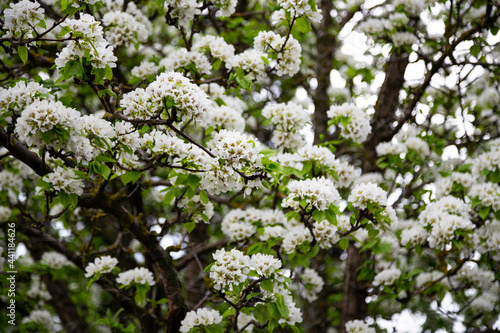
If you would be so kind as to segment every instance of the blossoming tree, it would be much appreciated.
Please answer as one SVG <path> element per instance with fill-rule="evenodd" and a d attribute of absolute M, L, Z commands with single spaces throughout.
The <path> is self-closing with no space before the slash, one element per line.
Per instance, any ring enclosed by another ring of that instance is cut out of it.
<path fill-rule="evenodd" d="M 2 304 L 16 304 L 14 321 L 0 321 L 0 330 L 28 332 L 331 332 L 360 332 L 391 331 L 390 318 L 404 311 L 420 315 L 422 330 L 489 331 L 500 328 L 500 140 L 499 136 L 500 72 L 499 26 L 500 6 L 497 0 L 408 0 L 370 1 L 346 0 L 207 1 L 24 0 L 2 3 L 0 46 L 0 227 L 3 271 L 16 271 L 16 292 L 2 279 Z M 1 318 L 9 318 L 4 305 Z"/>

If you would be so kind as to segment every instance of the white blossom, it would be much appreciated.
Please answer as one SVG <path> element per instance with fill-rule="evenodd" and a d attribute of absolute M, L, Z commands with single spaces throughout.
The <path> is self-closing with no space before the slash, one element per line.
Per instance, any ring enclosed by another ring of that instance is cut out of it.
<path fill-rule="evenodd" d="M 85 277 L 88 278 L 96 274 L 101 273 L 108 273 L 112 271 L 114 267 L 118 264 L 118 260 L 115 258 L 110 257 L 112 256 L 101 256 L 103 257 L 96 258 L 93 263 L 89 263 L 85 269 L 86 272 Z"/>

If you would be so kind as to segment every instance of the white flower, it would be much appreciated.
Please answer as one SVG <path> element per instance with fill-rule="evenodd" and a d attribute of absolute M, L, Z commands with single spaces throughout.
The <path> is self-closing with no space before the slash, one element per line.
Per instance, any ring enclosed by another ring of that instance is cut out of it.
<path fill-rule="evenodd" d="M 184 333 L 188 333 L 191 329 L 197 326 L 206 326 L 220 323 L 223 319 L 219 312 L 215 310 L 206 308 L 200 308 L 195 311 L 191 311 L 187 313 L 185 318 L 181 322 L 180 332 Z"/>
<path fill-rule="evenodd" d="M 155 285 L 154 277 L 151 271 L 150 272 L 147 268 L 141 267 L 140 268 L 136 267 L 136 268 L 118 274 L 118 278 L 116 280 L 117 283 L 124 285 L 129 285 L 132 283 L 143 284 L 147 284 L 151 286 Z"/>
<path fill-rule="evenodd" d="M 275 258 L 271 255 L 262 254 L 258 253 L 251 256 L 250 265 L 260 276 L 269 277 L 277 270 L 282 266 L 281 261 Z"/>
<path fill-rule="evenodd" d="M 199 3 L 195 0 L 168 0 L 164 2 L 165 8 L 169 14 L 172 18 L 177 18 L 179 26 L 185 29 L 189 28 L 190 23 L 193 19 L 195 15 L 202 13 L 198 7 Z"/>
<path fill-rule="evenodd" d="M 140 22 L 132 15 L 128 13 L 119 11 L 112 11 L 105 14 L 102 20 L 103 24 L 108 27 L 105 34 L 106 40 L 114 47 L 123 46 L 127 46 L 133 43 L 143 42 L 147 40 L 149 33 L 145 25 Z"/>
<path fill-rule="evenodd" d="M 46 329 L 48 333 L 54 333 L 57 331 L 56 330 L 53 317 L 49 311 L 45 310 L 33 310 L 28 317 L 25 317 L 22 321 L 22 323 L 32 322 L 40 325 Z"/>
<path fill-rule="evenodd" d="M 289 193 L 282 203 L 282 207 L 290 207 L 295 210 L 299 211 L 301 208 L 300 204 L 302 200 L 307 203 L 306 209 L 315 208 L 321 210 L 327 209 L 331 204 L 338 205 L 340 201 L 340 196 L 332 181 L 323 177 L 317 178 L 302 180 L 291 180 L 288 184 Z"/>
<path fill-rule="evenodd" d="M 160 67 L 164 67 L 166 72 L 172 72 L 189 65 L 189 64 L 193 64 L 196 68 L 201 74 L 210 74 L 212 67 L 208 59 L 205 55 L 195 51 L 187 51 L 185 48 L 168 53 L 160 62 Z"/>
<path fill-rule="evenodd" d="M 367 114 L 359 109 L 353 104 L 347 104 L 349 103 L 338 106 L 331 106 L 331 107 L 327 114 L 329 118 L 338 120 L 338 126 L 340 126 L 342 136 L 349 138 L 358 143 L 364 142 L 368 137 L 372 130 L 369 118 Z M 342 119 L 347 119 L 347 124 L 343 123 Z"/>
<path fill-rule="evenodd" d="M 374 333 L 376 332 L 374 328 L 370 327 L 369 326 L 368 324 L 361 320 L 354 320 L 350 321 L 345 324 L 346 332 L 349 333 Z"/>
<path fill-rule="evenodd" d="M 209 273 L 210 278 L 214 284 L 214 289 L 220 290 L 232 284 L 238 284 L 245 281 L 249 272 L 250 257 L 244 255 L 241 251 L 234 249 L 227 251 L 223 249 L 218 249 L 213 255 L 215 262 L 215 264 L 211 266 Z"/>
<path fill-rule="evenodd" d="M 314 269 L 309 268 L 305 268 L 304 272 L 300 275 L 300 279 L 304 287 L 300 290 L 301 296 L 305 298 L 308 302 L 312 302 L 318 298 L 318 295 L 321 291 L 323 289 L 324 283 L 323 279 L 320 276 Z"/>
<path fill-rule="evenodd" d="M 112 256 L 102 256 L 104 257 L 96 258 L 93 263 L 89 263 L 87 267 L 85 268 L 86 272 L 85 277 L 88 278 L 98 273 L 108 273 L 112 271 L 114 267 L 118 264 L 118 260 L 115 258 L 110 257 Z"/>
<path fill-rule="evenodd" d="M 269 119 L 275 127 L 272 141 L 274 145 L 281 149 L 296 149 L 300 147 L 305 143 L 299 132 L 306 124 L 310 119 L 310 117 L 306 110 L 301 106 L 293 102 L 289 102 L 287 103 L 267 104 L 262 111 L 262 116 Z"/>
<path fill-rule="evenodd" d="M 9 8 L 4 10 L 5 20 L 3 28 L 7 30 L 10 35 L 18 36 L 22 36 L 26 39 L 33 37 L 31 26 L 36 26 L 40 21 L 44 19 L 44 9 L 40 8 L 40 4 L 37 2 L 32 2 L 28 0 L 23 0 L 16 3 L 11 3 Z"/>
<path fill-rule="evenodd" d="M 80 196 L 83 192 L 83 180 L 76 178 L 76 175 L 73 170 L 69 169 L 64 169 L 61 167 L 55 167 L 54 171 L 45 176 L 44 178 L 48 183 L 52 184 L 53 188 L 58 191 L 63 191 L 69 194 L 74 193 Z"/>
<path fill-rule="evenodd" d="M 314 222 L 314 235 L 319 245 L 323 248 L 327 249 L 329 248 L 338 242 L 340 238 L 337 234 L 337 227 L 325 219 L 324 221 L 320 222 Z"/>
<path fill-rule="evenodd" d="M 206 94 L 196 85 L 190 82 L 190 80 L 179 73 L 173 72 L 166 72 L 157 76 L 156 80 L 149 85 L 146 89 L 139 88 L 125 95 L 121 103 L 125 115 L 137 118 L 146 118 L 161 114 L 162 118 L 174 116 L 171 106 L 165 111 L 165 100 L 171 99 L 177 112 L 177 117 L 181 116 L 181 121 L 187 121 L 193 119 L 203 122 L 211 110 L 211 104 Z"/>
<path fill-rule="evenodd" d="M 374 286 L 385 285 L 389 285 L 391 284 L 401 276 L 401 271 L 397 268 L 390 268 L 384 270 L 380 272 L 374 277 L 373 284 Z"/>
<path fill-rule="evenodd" d="M 367 208 L 367 205 L 369 202 L 377 204 L 380 206 L 387 206 L 387 193 L 377 185 L 369 182 L 356 185 L 351 192 L 347 200 L 352 203 L 354 207 L 357 207 L 363 209 Z"/>
<path fill-rule="evenodd" d="M 52 251 L 50 252 L 44 252 L 42 255 L 40 263 L 44 265 L 46 265 L 53 269 L 59 269 L 65 266 L 70 265 L 70 263 L 68 260 L 64 255 L 57 252 Z"/>
<path fill-rule="evenodd" d="M 262 31 L 254 38 L 254 48 L 259 51 L 264 52 L 278 52 L 278 58 L 276 64 L 276 72 L 278 76 L 288 75 L 292 76 L 298 72 L 300 68 L 301 47 L 297 40 L 290 36 L 287 39 L 271 31 Z"/>
<path fill-rule="evenodd" d="M 312 22 L 318 23 L 321 21 L 322 17 L 321 13 L 321 9 L 311 8 L 310 3 L 312 2 L 301 0 L 278 0 L 278 4 L 284 9 L 289 12 L 291 17 L 297 16 L 304 16 L 309 17 Z"/>

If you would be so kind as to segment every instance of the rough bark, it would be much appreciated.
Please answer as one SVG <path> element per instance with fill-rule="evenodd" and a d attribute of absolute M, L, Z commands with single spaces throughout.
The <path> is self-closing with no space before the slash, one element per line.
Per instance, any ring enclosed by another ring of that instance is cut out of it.
<path fill-rule="evenodd" d="M 367 307 L 366 300 L 367 292 L 365 284 L 362 282 L 357 280 L 357 269 L 363 264 L 366 259 L 366 256 L 360 253 L 353 243 L 351 243 L 348 249 L 348 255 L 344 272 L 343 296 L 342 301 L 342 311 L 340 333 L 346 333 L 345 324 L 349 321 L 356 319 L 361 319 L 365 317 L 367 313 Z"/>
<path fill-rule="evenodd" d="M 315 111 L 313 115 L 314 137 L 314 143 L 317 144 L 321 142 L 320 138 L 324 135 L 324 142 L 329 140 L 327 125 L 328 119 L 327 114 L 330 104 L 327 92 L 330 85 L 330 73 L 332 69 L 332 62 L 336 47 L 337 40 L 335 36 L 330 32 L 334 23 L 332 18 L 329 14 L 333 8 L 332 2 L 328 0 L 322 0 L 320 5 L 323 15 L 322 20 L 318 29 L 316 65 L 315 72 L 316 72 L 317 86 L 315 90 L 313 98 L 315 106 Z"/>

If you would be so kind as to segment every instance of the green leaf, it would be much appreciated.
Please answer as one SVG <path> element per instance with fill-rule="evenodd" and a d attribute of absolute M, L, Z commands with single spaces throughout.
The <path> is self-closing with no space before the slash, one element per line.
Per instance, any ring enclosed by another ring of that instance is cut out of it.
<path fill-rule="evenodd" d="M 61 0 L 61 9 L 62 11 L 66 10 L 66 9 L 68 6 L 69 0 Z"/>
<path fill-rule="evenodd" d="M 278 307 L 276 303 L 272 302 L 268 303 L 267 302 L 266 306 L 269 312 L 273 319 L 274 319 L 277 321 L 282 318 L 282 315 L 278 309 Z"/>
<path fill-rule="evenodd" d="M 106 163 L 109 162 L 113 163 L 117 161 L 116 160 L 112 158 L 106 156 L 100 155 L 101 156 L 97 156 L 96 159 L 98 161 Z"/>
<path fill-rule="evenodd" d="M 323 211 L 318 210 L 314 210 L 312 216 L 314 220 L 318 222 L 322 222 L 325 219 L 326 215 Z"/>
<path fill-rule="evenodd" d="M 209 199 L 206 191 L 205 190 L 201 190 L 203 191 L 200 191 L 199 196 L 202 203 L 206 205 L 207 204 L 209 203 Z"/>
<path fill-rule="evenodd" d="M 110 66 L 108 65 L 106 65 L 105 72 L 105 78 L 109 80 L 110 81 L 112 80 L 113 76 L 113 72 Z"/>
<path fill-rule="evenodd" d="M 252 82 L 251 78 L 247 75 L 243 76 L 236 76 L 236 78 L 235 79 L 239 86 L 244 89 L 250 91 L 252 86 Z"/>
<path fill-rule="evenodd" d="M 253 314 L 256 320 L 260 323 L 265 323 L 271 317 L 267 308 L 267 307 L 262 304 L 257 304 L 254 309 Z"/>
<path fill-rule="evenodd" d="M 212 324 L 212 325 L 205 326 L 205 331 L 209 333 L 222 333 L 224 332 L 222 328 L 216 324 Z"/>
<path fill-rule="evenodd" d="M 165 193 L 165 194 L 163 202 L 166 204 L 170 204 L 170 203 L 175 197 L 175 192 L 174 190 L 170 190 Z"/>
<path fill-rule="evenodd" d="M 63 71 L 64 75 L 65 78 L 68 79 L 72 77 L 72 76 L 76 76 L 77 78 L 82 79 L 83 77 L 83 72 L 84 70 L 81 63 L 78 61 L 69 60 L 66 64 Z"/>
<path fill-rule="evenodd" d="M 490 212 L 491 207 L 489 206 L 484 206 L 480 209 L 479 213 L 479 217 L 480 215 L 481 219 L 486 220 Z"/>
<path fill-rule="evenodd" d="M 99 68 L 94 68 L 92 71 L 92 72 L 94 75 L 94 82 L 101 84 L 104 83 L 105 69 Z"/>
<path fill-rule="evenodd" d="M 23 63 L 26 64 L 26 63 L 28 59 L 28 50 L 26 46 L 24 45 L 18 45 L 17 51 L 18 49 L 18 54 Z"/>
<path fill-rule="evenodd" d="M 149 285 L 145 284 L 136 284 L 136 291 L 134 299 L 137 305 L 142 306 L 146 301 L 146 295 L 149 289 L 150 289 Z"/>
<path fill-rule="evenodd" d="M 195 221 L 190 221 L 192 222 L 184 223 L 184 225 L 185 227 L 188 232 L 189 233 L 190 233 L 194 230 L 196 223 Z"/>
<path fill-rule="evenodd" d="M 61 191 L 60 193 L 59 191 L 58 197 L 61 204 L 65 207 L 72 206 L 70 207 L 76 208 L 78 204 L 78 197 L 77 195 L 73 193 L 71 194 Z"/>
<path fill-rule="evenodd" d="M 307 16 L 300 16 L 296 21 L 297 26 L 300 31 L 304 33 L 307 33 L 311 31 L 311 25 L 309 20 Z"/>
<path fill-rule="evenodd" d="M 124 185 L 125 185 L 131 182 L 134 184 L 142 175 L 142 173 L 134 171 L 128 171 L 120 175 L 120 177 Z"/>
<path fill-rule="evenodd" d="M 479 54 L 481 50 L 481 45 L 479 44 L 475 44 L 470 47 L 470 53 L 472 56 L 477 57 Z"/>
<path fill-rule="evenodd" d="M 260 151 L 259 154 L 264 156 L 265 157 L 269 157 L 277 155 L 277 152 L 275 150 L 271 149 L 264 149 Z"/>
<path fill-rule="evenodd" d="M 260 284 L 263 289 L 267 291 L 272 292 L 273 290 L 274 285 L 273 281 L 269 280 L 262 280 Z"/>
<path fill-rule="evenodd" d="M 345 249 L 346 251 L 349 245 L 349 240 L 347 238 L 343 238 L 339 241 L 339 245 L 341 249 L 345 251 Z"/>
<path fill-rule="evenodd" d="M 276 297 L 277 302 L 276 303 L 278 310 L 280 313 L 282 318 L 288 318 L 289 314 L 289 310 L 287 306 L 285 305 L 284 298 L 281 294 L 277 294 Z"/>
<path fill-rule="evenodd" d="M 40 131 L 40 136 L 43 142 L 46 144 L 50 143 L 57 135 L 56 131 L 53 129 L 51 129 L 51 130 L 43 132 L 44 131 Z"/>
<path fill-rule="evenodd" d="M 88 290 L 91 284 L 96 281 L 100 278 L 100 273 L 96 273 L 90 280 L 87 284 L 86 286 L 86 290 Z"/>
<path fill-rule="evenodd" d="M 187 182 L 188 180 L 188 185 L 189 185 L 191 189 L 195 190 L 197 187 L 200 181 L 200 178 L 197 176 L 193 174 L 189 174 L 188 177 Z"/>

